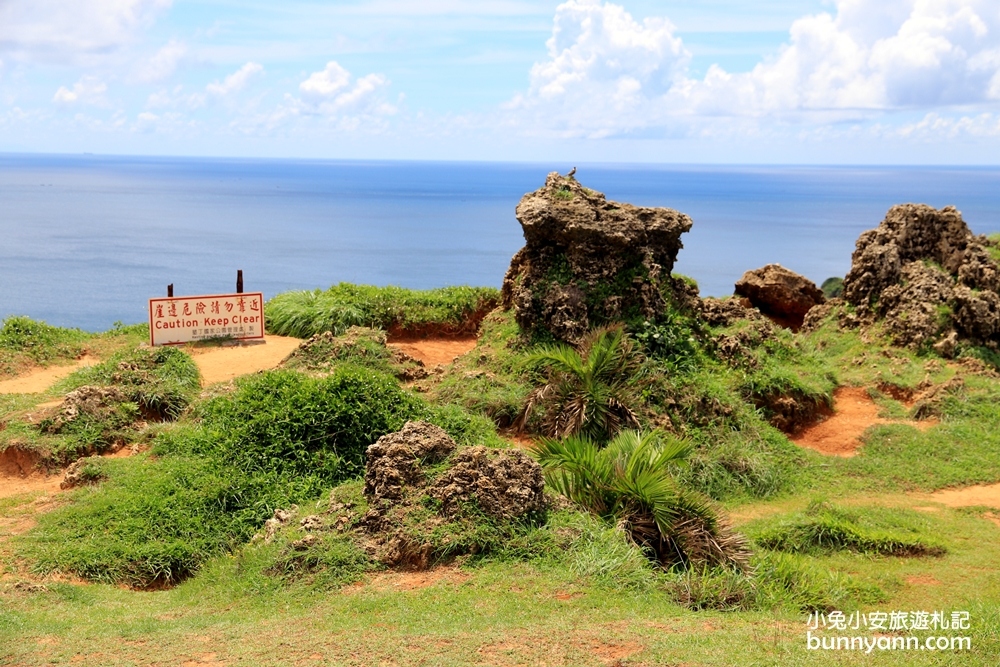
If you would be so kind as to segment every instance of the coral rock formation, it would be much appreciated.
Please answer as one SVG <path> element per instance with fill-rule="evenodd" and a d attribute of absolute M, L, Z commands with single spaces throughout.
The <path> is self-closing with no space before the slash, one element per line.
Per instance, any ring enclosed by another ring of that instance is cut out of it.
<path fill-rule="evenodd" d="M 359 524 L 367 536 L 369 550 L 386 565 L 424 569 L 442 554 L 474 553 L 489 546 L 478 541 L 477 525 L 485 516 L 501 526 L 546 508 L 541 467 L 531 457 L 517 450 L 495 450 L 480 446 L 456 450 L 456 444 L 441 428 L 425 422 L 407 422 L 401 431 L 384 436 L 368 448 L 364 493 L 369 501 L 369 509 Z M 428 500 L 435 502 L 435 511 L 429 512 Z"/>
<path fill-rule="evenodd" d="M 861 233 L 852 256 L 852 266 L 844 282 L 844 299 L 858 308 L 863 322 L 883 318 L 887 330 L 898 344 L 914 347 L 930 344 L 947 357 L 954 354 L 959 340 L 996 348 L 1000 337 L 1000 268 L 990 256 L 985 239 L 973 236 L 959 212 L 953 206 L 938 210 L 926 205 L 906 204 L 892 207 L 878 228 Z"/>
<path fill-rule="evenodd" d="M 581 186 L 574 178 L 551 173 L 542 188 L 523 197 L 516 209 L 516 216 L 522 226 L 526 244 L 514 257 L 505 277 L 501 294 L 503 308 L 514 309 L 517 321 L 526 332 L 541 326 L 559 340 L 575 343 L 593 326 L 634 316 L 653 317 L 665 308 L 664 290 L 677 290 L 670 273 L 681 245 L 680 236 L 692 227 L 690 217 L 671 209 L 640 207 L 606 200 L 604 195 Z"/>
<path fill-rule="evenodd" d="M 777 264 L 769 264 L 761 268 L 745 272 L 735 285 L 735 293 L 747 299 L 764 314 L 770 316 L 778 322 L 797 330 L 801 326 L 808 311 L 815 306 L 824 303 L 825 297 L 822 291 L 810 280 Z"/>

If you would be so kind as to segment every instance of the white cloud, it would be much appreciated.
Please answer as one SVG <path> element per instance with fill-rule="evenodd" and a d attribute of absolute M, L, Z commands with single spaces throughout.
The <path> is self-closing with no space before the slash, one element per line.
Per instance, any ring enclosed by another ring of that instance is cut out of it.
<path fill-rule="evenodd" d="M 162 81 L 172 76 L 180 62 L 187 52 L 187 46 L 183 43 L 175 40 L 171 40 L 140 66 L 134 78 L 141 83 L 154 83 Z"/>
<path fill-rule="evenodd" d="M 222 82 L 214 82 L 207 85 L 206 90 L 209 94 L 221 97 L 225 97 L 240 91 L 245 87 L 250 78 L 264 71 L 263 66 L 258 63 L 252 62 L 248 62 L 240 68 L 240 69 L 226 77 Z"/>
<path fill-rule="evenodd" d="M 171 0 L 3 0 L 0 3 L 0 52 L 9 53 L 14 59 L 63 63 L 70 63 L 104 57 L 134 40 L 138 32 L 152 23 L 157 14 L 171 5 Z"/>
<path fill-rule="evenodd" d="M 947 117 L 936 113 L 930 113 L 918 122 L 904 125 L 898 128 L 892 128 L 886 131 L 886 135 L 910 139 L 919 139 L 928 140 L 943 139 L 995 138 L 1000 137 L 1000 114 L 992 113 L 984 113 L 972 116 Z"/>
<path fill-rule="evenodd" d="M 544 129 L 557 135 L 598 137 L 636 132 L 705 132 L 710 124 L 731 123 L 739 116 L 767 124 L 808 122 L 814 125 L 848 120 L 866 121 L 901 110 L 989 106 L 1000 100 L 1000 7 L 995 0 L 836 0 L 836 12 L 803 17 L 792 24 L 788 42 L 776 55 L 744 73 L 731 73 L 714 64 L 701 80 L 688 75 L 690 55 L 666 19 L 634 20 L 621 6 L 599 0 L 569 0 L 557 7 L 546 60 L 531 69 L 529 90 L 508 103 L 510 124 Z"/>
<path fill-rule="evenodd" d="M 68 106 L 79 104 L 97 106 L 107 106 L 108 104 L 105 94 L 107 90 L 107 85 L 95 77 L 85 76 L 75 83 L 71 90 L 62 85 L 53 96 L 53 102 L 61 105 Z"/>
<path fill-rule="evenodd" d="M 390 115 L 397 110 L 385 101 L 381 93 L 388 86 L 388 81 L 384 75 L 375 73 L 366 75 L 352 82 L 352 74 L 335 61 L 330 61 L 323 70 L 313 73 L 299 85 L 300 100 L 291 100 L 300 112 L 330 116 L 348 113 L 361 113 L 383 115 Z"/>

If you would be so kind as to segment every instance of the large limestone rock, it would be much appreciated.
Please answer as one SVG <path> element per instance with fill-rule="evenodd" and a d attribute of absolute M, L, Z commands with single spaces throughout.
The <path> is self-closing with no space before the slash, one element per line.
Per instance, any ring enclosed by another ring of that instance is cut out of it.
<path fill-rule="evenodd" d="M 686 300 L 697 299 L 669 275 L 681 245 L 680 236 L 691 228 L 692 222 L 688 216 L 671 209 L 640 207 L 606 200 L 605 195 L 583 187 L 573 178 L 550 173 L 543 188 L 524 196 L 516 208 L 516 216 L 522 226 L 526 244 L 513 258 L 504 280 L 501 297 L 504 308 L 513 308 L 518 322 L 527 332 L 541 326 L 559 340 L 577 343 L 592 326 L 636 316 L 651 317 L 662 311 L 665 304 L 664 292 L 680 291 Z"/>
<path fill-rule="evenodd" d="M 801 327 L 805 316 L 811 308 L 825 302 L 824 294 L 812 281 L 777 264 L 769 264 L 761 268 L 745 272 L 735 285 L 735 293 L 747 299 L 763 313 L 794 329 Z"/>
<path fill-rule="evenodd" d="M 956 340 L 996 348 L 1000 339 L 1000 267 L 990 256 L 985 239 L 972 234 L 958 210 L 950 206 L 939 210 L 926 205 L 906 204 L 893 207 L 878 228 L 862 233 L 857 242 L 850 271 L 844 280 L 844 299 L 858 308 L 862 321 L 880 319 L 898 344 L 916 347 L 931 345 L 947 356 L 954 352 Z"/>

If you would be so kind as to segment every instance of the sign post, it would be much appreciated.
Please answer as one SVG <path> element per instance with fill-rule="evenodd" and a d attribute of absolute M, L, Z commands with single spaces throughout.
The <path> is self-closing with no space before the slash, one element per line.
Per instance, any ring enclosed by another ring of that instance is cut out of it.
<path fill-rule="evenodd" d="M 215 338 L 227 338 L 237 340 L 264 339 L 263 294 L 258 292 L 182 297 L 153 298 L 149 300 L 150 344 L 154 346 L 184 343 Z"/>

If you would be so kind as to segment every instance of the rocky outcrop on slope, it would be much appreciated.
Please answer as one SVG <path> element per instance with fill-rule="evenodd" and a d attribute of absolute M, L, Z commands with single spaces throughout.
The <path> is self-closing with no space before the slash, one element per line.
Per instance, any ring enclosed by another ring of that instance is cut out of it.
<path fill-rule="evenodd" d="M 501 296 L 503 308 L 514 310 L 516 319 L 524 330 L 546 329 L 558 340 L 576 343 L 595 325 L 637 317 L 653 317 L 664 310 L 665 296 L 677 291 L 682 301 L 692 301 L 689 286 L 670 277 L 677 254 L 682 246 L 679 236 L 691 228 L 692 222 L 688 216 L 671 209 L 639 207 L 607 200 L 604 195 L 584 187 L 572 177 L 551 173 L 542 188 L 523 197 L 515 211 L 523 230 L 526 244 L 513 258 L 504 280 Z"/>
<path fill-rule="evenodd" d="M 959 341 L 996 348 L 1000 339 L 1000 268 L 990 255 L 986 238 L 973 236 L 958 210 L 950 206 L 939 210 L 926 205 L 906 204 L 892 207 L 878 228 L 864 232 L 857 241 L 850 271 L 844 280 L 844 299 L 858 308 L 861 322 L 884 321 L 885 328 L 898 344 L 913 347 L 932 345 L 946 357 L 954 354 Z"/>
<path fill-rule="evenodd" d="M 386 565 L 425 569 L 437 558 L 484 551 L 496 546 L 490 539 L 503 539 L 505 532 L 518 521 L 546 508 L 541 467 L 530 456 L 518 450 L 497 450 L 479 446 L 457 449 L 455 442 L 440 427 L 424 422 L 407 422 L 401 431 L 384 436 L 368 448 L 364 492 L 370 507 L 359 524 L 366 537 L 366 548 Z M 481 529 L 484 516 L 493 523 L 490 530 Z"/>
<path fill-rule="evenodd" d="M 796 330 L 800 328 L 806 315 L 812 307 L 826 302 L 824 294 L 813 282 L 804 277 L 777 264 L 769 264 L 761 268 L 745 272 L 735 285 L 735 294 L 745 298 L 763 313 L 779 323 Z"/>

